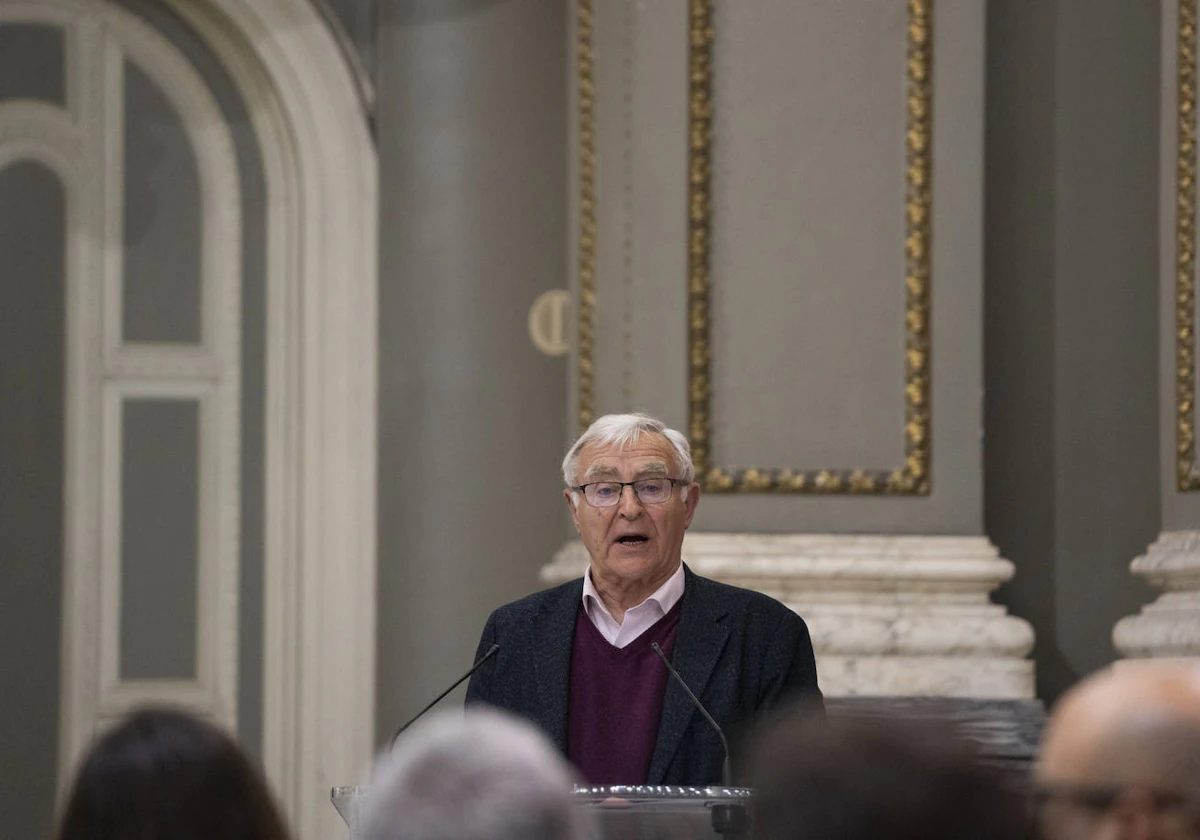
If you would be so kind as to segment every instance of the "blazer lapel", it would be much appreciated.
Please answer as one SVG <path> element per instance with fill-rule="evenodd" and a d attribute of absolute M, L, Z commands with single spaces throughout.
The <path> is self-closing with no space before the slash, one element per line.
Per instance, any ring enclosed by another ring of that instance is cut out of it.
<path fill-rule="evenodd" d="M 697 697 L 701 697 L 728 638 L 729 629 L 721 620 L 727 611 L 710 596 L 705 580 L 696 576 L 685 564 L 685 587 L 676 639 L 672 654 L 672 664 Z M 648 785 L 660 785 L 694 715 L 700 716 L 692 702 L 674 679 L 669 677 L 666 690 L 658 734 L 647 780 Z"/>
<path fill-rule="evenodd" d="M 582 577 L 576 586 L 564 588 L 562 597 L 547 605 L 532 629 L 532 638 L 537 641 L 532 659 L 533 683 L 526 688 L 539 698 L 541 706 L 540 718 L 547 733 L 565 756 L 567 748 L 567 722 L 569 691 L 570 664 L 575 624 L 582 599 Z"/>

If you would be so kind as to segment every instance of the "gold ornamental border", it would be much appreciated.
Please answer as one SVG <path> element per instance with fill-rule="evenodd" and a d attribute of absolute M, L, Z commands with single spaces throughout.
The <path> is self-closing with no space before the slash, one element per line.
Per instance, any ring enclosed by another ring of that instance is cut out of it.
<path fill-rule="evenodd" d="M 711 196 L 712 98 L 712 48 L 714 37 L 711 0 L 691 0 L 689 56 L 688 253 L 689 310 L 689 433 L 699 478 L 707 492 L 752 492 L 875 495 L 883 494 L 928 495 L 931 487 L 930 343 L 932 75 L 932 0 L 907 0 L 906 220 L 905 393 L 905 461 L 900 469 L 857 469 L 727 468 L 714 465 L 711 443 L 710 259 L 712 212 Z"/>
<path fill-rule="evenodd" d="M 1195 459 L 1195 387 L 1196 347 L 1195 343 L 1196 197 L 1197 154 L 1196 150 L 1197 0 L 1179 0 L 1177 91 L 1177 138 L 1178 142 L 1176 176 L 1176 293 L 1175 298 L 1176 352 L 1177 490 L 1184 492 L 1200 491 L 1200 472 Z"/>
<path fill-rule="evenodd" d="M 595 145 L 595 100 L 593 52 L 592 48 L 594 19 L 592 0 L 576 0 L 576 61 L 578 96 L 577 110 L 579 137 L 579 176 L 578 313 L 577 331 L 579 423 L 581 432 L 589 427 L 595 418 L 594 393 L 594 315 L 596 299 L 595 275 L 596 269 L 596 208 L 595 185 L 596 160 Z"/>

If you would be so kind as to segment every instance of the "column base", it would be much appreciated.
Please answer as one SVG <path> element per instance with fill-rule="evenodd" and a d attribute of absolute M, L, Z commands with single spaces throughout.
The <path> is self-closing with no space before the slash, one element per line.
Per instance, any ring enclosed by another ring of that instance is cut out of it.
<path fill-rule="evenodd" d="M 990 592 L 1014 573 L 1012 567 L 984 537 L 817 535 L 767 535 L 691 533 L 684 540 L 683 558 L 696 573 L 731 584 L 761 591 L 779 600 L 805 618 L 812 635 L 822 691 L 829 697 L 872 696 L 920 696 L 1021 699 L 1034 697 L 1033 663 L 1025 658 L 1034 643 L 1031 626 L 987 600 Z M 589 559 L 580 541 L 570 541 L 540 573 L 546 583 L 559 583 L 582 575 Z"/>
<path fill-rule="evenodd" d="M 854 697 L 867 696 L 1002 699 L 1022 700 L 1034 697 L 1034 675 L 1031 661 L 992 656 L 902 656 L 883 654 L 872 656 L 849 656 L 823 655 L 818 651 L 818 671 L 822 691 L 830 697 Z"/>
<path fill-rule="evenodd" d="M 989 764 L 1013 772 L 1013 782 L 1022 787 L 1028 784 L 1029 769 L 1037 754 L 1046 720 L 1045 709 L 1041 701 L 1030 699 L 986 699 L 926 697 L 844 697 L 827 699 L 826 710 L 830 719 L 879 719 L 923 726 L 953 733 L 973 747 L 978 757 Z"/>
<path fill-rule="evenodd" d="M 1133 560 L 1130 570 L 1164 591 L 1157 600 L 1143 608 L 1138 615 L 1126 617 L 1117 623 L 1113 632 L 1114 645 L 1123 656 L 1132 659 L 1179 659 L 1193 661 L 1200 658 L 1200 531 L 1163 531 L 1145 553 Z"/>

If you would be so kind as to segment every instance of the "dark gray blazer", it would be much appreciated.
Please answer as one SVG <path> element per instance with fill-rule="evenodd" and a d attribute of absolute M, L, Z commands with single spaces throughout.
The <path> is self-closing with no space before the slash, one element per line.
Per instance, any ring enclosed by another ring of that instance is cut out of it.
<path fill-rule="evenodd" d="M 672 663 L 731 739 L 752 727 L 763 714 L 779 704 L 800 698 L 821 704 L 813 651 L 807 627 L 799 616 L 767 595 L 701 578 L 685 566 L 685 586 Z M 527 718 L 544 730 L 565 755 L 567 744 L 568 689 L 575 622 L 582 602 L 582 578 L 502 606 L 491 614 L 482 633 L 477 658 L 487 652 L 493 643 L 501 645 L 495 656 L 475 673 L 468 686 L 467 703 L 488 703 Z M 667 685 L 661 720 L 647 781 L 650 785 L 700 785 L 720 783 L 723 752 L 719 739 L 673 679 Z"/>

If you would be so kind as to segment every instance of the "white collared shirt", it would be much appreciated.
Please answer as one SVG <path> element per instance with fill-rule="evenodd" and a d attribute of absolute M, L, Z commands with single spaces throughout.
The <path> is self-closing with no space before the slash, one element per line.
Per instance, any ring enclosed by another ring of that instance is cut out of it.
<path fill-rule="evenodd" d="M 656 623 L 680 601 L 684 591 L 684 571 L 682 562 L 674 574 L 640 604 L 625 611 L 623 622 L 618 623 L 604 604 L 592 582 L 590 566 L 584 577 L 582 600 L 585 614 L 606 640 L 615 647 L 623 648 L 631 643 Z"/>

